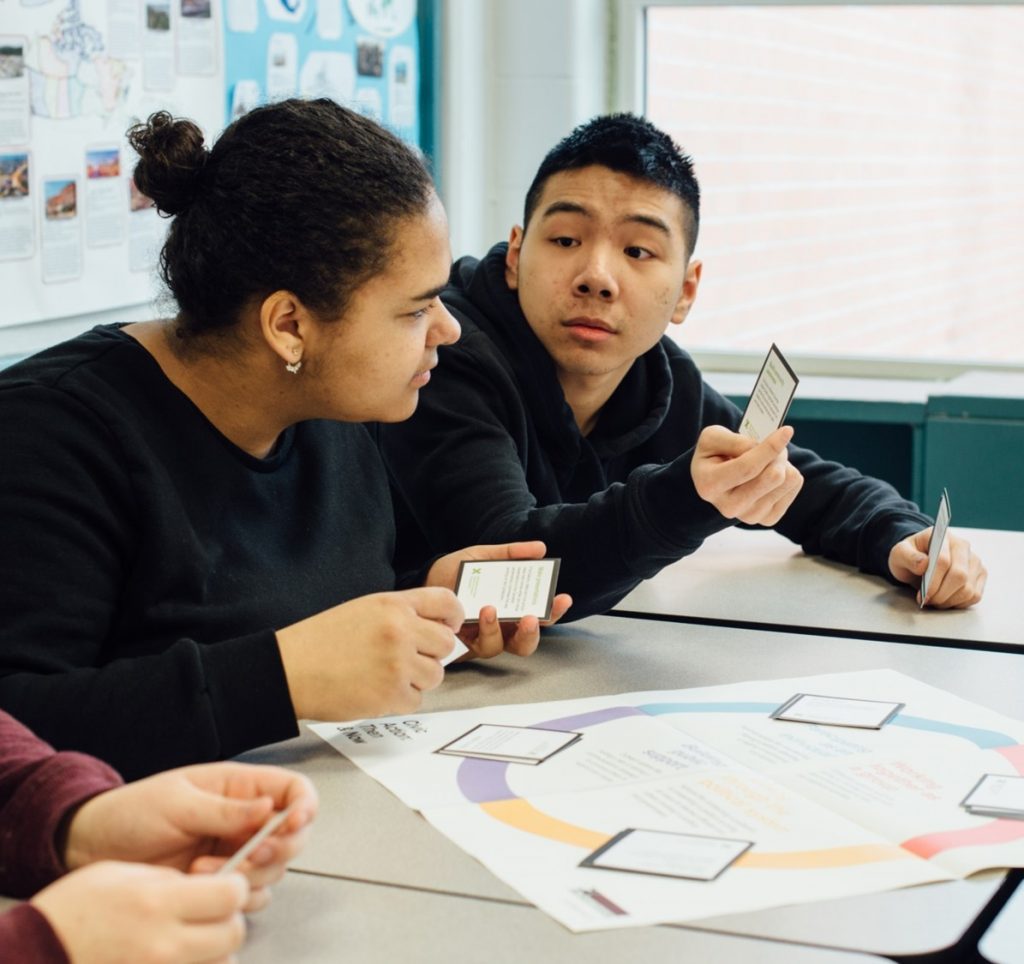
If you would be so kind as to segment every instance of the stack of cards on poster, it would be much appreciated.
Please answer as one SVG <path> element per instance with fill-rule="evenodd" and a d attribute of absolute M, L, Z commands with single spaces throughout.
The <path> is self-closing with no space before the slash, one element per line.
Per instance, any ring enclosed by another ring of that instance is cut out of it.
<path fill-rule="evenodd" d="M 738 433 L 760 442 L 783 424 L 799 382 L 798 378 L 775 344 L 772 345 L 763 364 L 739 426 Z"/>
<path fill-rule="evenodd" d="M 973 814 L 996 818 L 1024 820 L 1024 776 L 1010 776 L 998 774 L 985 774 L 962 802 L 964 809 Z"/>
<path fill-rule="evenodd" d="M 465 561 L 460 564 L 455 591 L 466 612 L 466 623 L 478 622 L 480 609 L 488 605 L 496 607 L 499 620 L 515 620 L 531 614 L 544 621 L 550 618 L 560 562 L 556 557 L 537 560 L 505 560 Z"/>
<path fill-rule="evenodd" d="M 19 145 L 28 143 L 30 134 L 30 99 L 29 76 L 25 61 L 25 54 L 29 44 L 28 37 L 22 34 L 0 34 L 0 145 Z"/>
<path fill-rule="evenodd" d="M 920 589 L 920 606 L 923 607 L 926 603 L 931 582 L 941 551 L 951 519 L 951 507 L 947 490 L 943 489 L 936 514 L 936 520 L 929 543 L 928 560 L 926 570 L 922 578 Z"/>
<path fill-rule="evenodd" d="M 494 724 L 480 724 L 437 750 L 438 754 L 532 765 L 537 765 L 580 740 L 581 733 L 532 727 L 509 726 Z"/>
<path fill-rule="evenodd" d="M 752 846 L 754 842 L 692 834 L 630 828 L 621 832 L 581 861 L 580 866 L 623 872 L 705 881 L 714 881 L 744 853 Z"/>
<path fill-rule="evenodd" d="M 904 703 L 798 693 L 785 702 L 771 714 L 771 718 L 785 721 L 869 729 L 879 729 L 895 717 L 904 707 Z"/>

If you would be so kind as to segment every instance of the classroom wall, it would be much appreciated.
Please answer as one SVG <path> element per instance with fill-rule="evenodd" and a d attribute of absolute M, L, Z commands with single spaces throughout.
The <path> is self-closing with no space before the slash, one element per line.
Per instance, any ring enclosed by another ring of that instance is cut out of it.
<path fill-rule="evenodd" d="M 620 5 L 610 0 L 420 0 L 434 25 L 439 46 L 435 175 L 449 214 L 453 255 L 480 255 L 521 219 L 522 201 L 530 181 L 545 152 L 575 125 L 598 113 L 622 106 L 627 76 L 636 64 L 627 51 L 612 57 L 620 30 Z M 912 446 L 908 432 L 878 425 L 869 418 L 861 422 L 814 415 L 802 423 L 803 442 L 815 442 L 830 456 L 856 466 L 869 454 L 872 464 L 865 466 L 928 504 L 948 474 L 946 467 L 960 462 L 987 467 L 987 476 L 967 498 L 954 498 L 958 525 L 1024 528 L 1024 513 L 1017 495 L 1019 474 L 1009 464 L 1024 448 L 1024 422 L 1016 410 L 1002 414 L 998 400 L 980 414 L 936 412 L 936 432 L 919 431 Z M 40 324 L 0 329 L 0 359 L 31 353 L 97 323 L 157 317 L 159 307 L 149 304 L 86 316 L 72 315 Z M 1004 404 L 1019 405 L 1012 396 Z"/>
<path fill-rule="evenodd" d="M 607 0 L 445 0 L 441 4 L 443 58 L 441 92 L 439 188 L 449 213 L 453 255 L 482 254 L 493 243 L 507 238 L 511 226 L 521 220 L 522 203 L 531 178 L 547 150 L 577 124 L 608 109 L 610 82 L 608 56 L 610 20 Z"/>

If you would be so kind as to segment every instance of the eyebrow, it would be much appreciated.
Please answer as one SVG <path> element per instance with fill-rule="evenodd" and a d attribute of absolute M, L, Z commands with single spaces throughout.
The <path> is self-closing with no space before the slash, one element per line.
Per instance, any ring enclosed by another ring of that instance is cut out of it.
<path fill-rule="evenodd" d="M 555 201 L 543 211 L 543 218 L 547 218 L 559 213 L 577 214 L 589 218 L 593 217 L 592 212 L 584 206 L 577 203 L 565 201 Z M 665 220 L 651 215 L 637 214 L 630 214 L 621 219 L 619 223 L 636 223 L 651 227 L 671 237 L 672 233 L 670 226 Z"/>
<path fill-rule="evenodd" d="M 448 284 L 447 279 L 445 282 L 421 294 L 415 295 L 408 299 L 411 302 L 429 301 L 435 299 L 444 291 Z"/>

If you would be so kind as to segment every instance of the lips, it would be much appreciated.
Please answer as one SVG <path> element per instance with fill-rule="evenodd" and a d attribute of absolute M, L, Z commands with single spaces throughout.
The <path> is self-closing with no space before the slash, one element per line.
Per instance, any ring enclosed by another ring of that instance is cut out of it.
<path fill-rule="evenodd" d="M 424 369 L 416 373 L 410 382 L 418 387 L 422 387 L 430 381 L 432 370 L 438 366 L 436 361 Z"/>
<path fill-rule="evenodd" d="M 608 341 L 616 335 L 615 328 L 608 322 L 602 319 L 589 317 L 576 317 L 563 322 L 564 327 L 572 339 L 577 343 L 583 345 L 596 345 Z"/>
<path fill-rule="evenodd" d="M 612 334 L 615 334 L 615 328 L 611 323 L 599 318 L 584 316 L 580 316 L 569 319 L 563 323 L 564 326 L 572 328 L 587 328 Z"/>

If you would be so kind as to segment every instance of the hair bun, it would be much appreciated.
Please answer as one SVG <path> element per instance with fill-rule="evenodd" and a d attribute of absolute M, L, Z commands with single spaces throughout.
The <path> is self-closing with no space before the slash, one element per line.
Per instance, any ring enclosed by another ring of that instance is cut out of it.
<path fill-rule="evenodd" d="M 202 131 L 194 122 L 184 119 L 174 119 L 167 111 L 159 111 L 151 115 L 146 122 L 135 125 L 127 133 L 129 143 L 139 156 L 134 172 L 135 184 L 142 193 L 152 199 L 159 211 L 169 215 L 180 214 L 194 201 L 200 189 L 202 176 L 209 154 L 205 147 Z"/>

